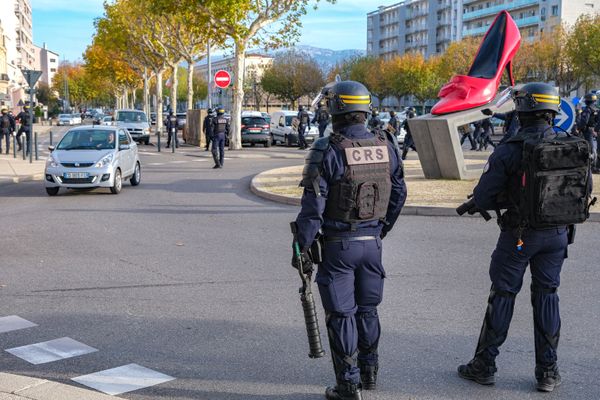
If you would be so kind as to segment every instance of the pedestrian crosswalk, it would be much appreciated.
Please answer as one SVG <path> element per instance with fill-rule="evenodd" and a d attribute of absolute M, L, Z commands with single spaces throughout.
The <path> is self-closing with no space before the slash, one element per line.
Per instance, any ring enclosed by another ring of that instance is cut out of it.
<path fill-rule="evenodd" d="M 70 380 L 110 395 L 116 395 L 141 389 L 171 381 L 175 378 L 134 363 L 75 377 Z M 31 364 L 37 365 L 49 363 L 82 356 L 100 351 L 100 350 L 71 338 L 66 337 L 5 349 L 5 351 Z M 0 334 L 39 326 L 37 324 L 15 315 L 0 317 Z"/>

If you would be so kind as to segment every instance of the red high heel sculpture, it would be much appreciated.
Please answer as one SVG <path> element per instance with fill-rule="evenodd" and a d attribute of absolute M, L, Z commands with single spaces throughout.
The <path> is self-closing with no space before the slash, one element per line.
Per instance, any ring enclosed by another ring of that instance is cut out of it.
<path fill-rule="evenodd" d="M 433 106 L 431 113 L 437 115 L 446 114 L 482 106 L 492 101 L 496 94 L 501 81 L 502 73 L 506 68 L 512 86 L 514 86 L 514 80 L 512 70 L 512 60 L 519 48 L 521 39 L 519 29 L 510 15 L 507 11 L 502 11 L 497 16 L 485 35 L 472 65 L 467 75 L 455 75 L 450 82 L 443 86 L 438 95 L 440 101 Z"/>

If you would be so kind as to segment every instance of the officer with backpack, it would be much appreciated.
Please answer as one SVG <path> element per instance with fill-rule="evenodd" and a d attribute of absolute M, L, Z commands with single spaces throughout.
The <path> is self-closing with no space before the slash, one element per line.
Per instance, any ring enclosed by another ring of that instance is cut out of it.
<path fill-rule="evenodd" d="M 324 133 L 330 121 L 330 116 L 327 110 L 325 103 L 320 102 L 318 108 L 312 121 L 313 124 L 317 124 L 319 132 L 319 136 L 320 138 L 324 137 Z"/>
<path fill-rule="evenodd" d="M 557 351 L 561 326 L 558 291 L 561 268 L 567 255 L 567 246 L 574 241 L 574 224 L 584 222 L 589 216 L 591 180 L 588 143 L 583 138 L 555 134 L 552 125 L 555 116 L 559 111 L 560 97 L 555 87 L 542 83 L 529 83 L 512 92 L 521 127 L 516 135 L 497 147 L 490 157 L 480 181 L 474 190 L 474 203 L 479 210 L 506 210 L 499 218 L 501 233 L 495 250 L 492 255 L 489 273 L 492 283 L 485 315 L 474 357 L 467 364 L 457 367 L 460 377 L 485 385 L 495 384 L 496 359 L 508 333 L 516 297 L 522 286 L 524 273 L 529 264 L 532 276 L 531 301 L 533 309 L 536 389 L 551 393 L 561 382 L 557 361 Z"/>
<path fill-rule="evenodd" d="M 596 94 L 592 93 L 587 93 L 584 98 L 585 106 L 577 121 L 577 125 L 579 132 L 581 132 L 590 145 L 592 161 L 592 168 L 594 173 L 598 173 L 597 150 L 597 135 L 600 130 L 600 117 L 599 112 L 596 106 L 596 103 L 598 99 Z"/>
<path fill-rule="evenodd" d="M 5 139 L 6 149 L 5 151 L 8 155 L 10 151 L 10 135 L 15 131 L 16 127 L 15 121 L 13 117 L 9 114 L 6 108 L 1 109 L 0 124 L 0 154 L 2 151 L 2 139 Z"/>
<path fill-rule="evenodd" d="M 298 115 L 297 113 L 297 118 L 299 122 L 298 129 L 298 135 L 299 149 L 304 149 L 308 148 L 305 138 L 306 129 L 310 127 L 310 116 L 303 106 L 300 105 Z"/>

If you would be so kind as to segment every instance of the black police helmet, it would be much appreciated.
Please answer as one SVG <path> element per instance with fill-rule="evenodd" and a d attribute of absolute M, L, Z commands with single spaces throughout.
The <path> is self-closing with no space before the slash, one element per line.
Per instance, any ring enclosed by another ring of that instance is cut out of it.
<path fill-rule="evenodd" d="M 207 113 L 210 114 L 211 114 L 215 111 L 211 108 L 209 108 L 208 110 L 207 108 Z"/>
<path fill-rule="evenodd" d="M 322 95 L 326 102 L 330 115 L 335 116 L 357 112 L 371 113 L 371 95 L 367 88 L 361 83 L 354 81 L 341 81 L 331 83 L 325 86 L 322 91 Z"/>
<path fill-rule="evenodd" d="M 512 97 L 515 103 L 515 108 L 517 112 L 529 112 L 548 111 L 557 114 L 560 112 L 560 97 L 556 88 L 546 83 L 528 83 L 513 90 Z"/>
<path fill-rule="evenodd" d="M 217 112 L 217 115 L 223 115 L 225 112 L 226 111 L 222 108 L 218 108 L 216 112 Z"/>
<path fill-rule="evenodd" d="M 584 97 L 584 101 L 586 105 L 590 105 L 596 103 L 598 99 L 597 95 L 594 93 L 587 93 Z"/>

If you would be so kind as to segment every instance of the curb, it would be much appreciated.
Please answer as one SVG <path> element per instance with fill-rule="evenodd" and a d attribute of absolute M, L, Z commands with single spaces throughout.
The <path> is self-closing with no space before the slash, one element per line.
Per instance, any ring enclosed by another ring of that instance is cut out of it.
<path fill-rule="evenodd" d="M 404 206 L 400 215 L 422 216 L 445 217 L 460 217 L 456 212 L 456 208 L 445 207 L 423 206 Z M 256 182 L 262 173 L 259 173 L 252 178 L 250 185 L 250 191 L 259 197 L 272 201 L 289 205 L 297 206 L 301 206 L 301 199 L 299 198 L 282 195 L 269 192 L 261 188 Z M 591 212 L 588 221 L 591 222 L 600 222 L 600 212 Z M 477 218 L 482 218 L 478 215 L 465 215 L 460 218 L 466 217 Z"/>
<path fill-rule="evenodd" d="M 6 177 L 7 176 L 0 177 L 0 185 L 7 184 L 15 184 L 32 181 L 43 181 L 44 179 L 44 173 L 39 173 L 41 174 L 23 175 L 22 176 Z"/>
<path fill-rule="evenodd" d="M 68 385 L 37 378 L 30 377 L 5 373 L 0 373 L 0 398 L 4 398 L 13 400 L 98 400 L 121 399 L 118 397 L 107 395 L 99 392 Z"/>

